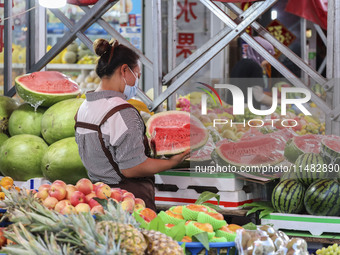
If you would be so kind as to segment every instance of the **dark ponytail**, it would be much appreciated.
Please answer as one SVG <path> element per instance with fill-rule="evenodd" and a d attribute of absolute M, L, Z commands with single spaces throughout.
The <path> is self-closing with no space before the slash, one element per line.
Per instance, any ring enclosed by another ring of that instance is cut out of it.
<path fill-rule="evenodd" d="M 127 47 L 118 43 L 118 41 L 109 42 L 104 39 L 96 39 L 94 42 L 93 47 L 97 55 L 100 56 L 95 70 L 98 76 L 102 78 L 106 76 L 109 77 L 114 73 L 116 69 L 126 63 L 132 70 L 138 63 L 139 57 L 134 51 Z"/>

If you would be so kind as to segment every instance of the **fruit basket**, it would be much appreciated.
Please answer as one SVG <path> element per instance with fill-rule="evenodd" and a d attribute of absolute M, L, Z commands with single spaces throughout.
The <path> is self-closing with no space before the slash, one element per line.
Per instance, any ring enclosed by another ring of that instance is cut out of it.
<path fill-rule="evenodd" d="M 235 248 L 235 242 L 220 242 L 218 243 L 209 243 L 209 248 L 212 249 L 216 249 L 217 253 L 215 254 L 223 254 L 231 255 L 231 249 L 234 248 Z M 209 251 L 205 249 L 205 248 L 202 243 L 198 242 L 187 242 L 185 246 L 186 252 L 189 252 L 189 254 L 194 255 L 201 254 L 199 253 L 203 250 L 205 250 L 205 254 L 208 255 Z M 184 244 L 182 243 L 184 242 L 179 242 L 180 245 Z M 236 249 L 235 250 L 235 254 L 237 254 Z M 222 252 L 222 250 L 227 250 Z"/>

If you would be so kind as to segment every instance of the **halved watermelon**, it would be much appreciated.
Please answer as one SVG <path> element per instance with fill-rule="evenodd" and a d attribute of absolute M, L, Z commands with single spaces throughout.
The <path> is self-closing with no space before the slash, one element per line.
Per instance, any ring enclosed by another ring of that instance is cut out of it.
<path fill-rule="evenodd" d="M 231 165 L 239 167 L 240 166 L 263 166 L 274 165 L 279 163 L 284 160 L 283 152 L 282 147 L 279 140 L 270 136 L 262 136 L 259 138 L 254 138 L 246 140 L 241 140 L 238 142 L 230 142 L 226 140 L 220 142 L 216 144 L 216 148 L 212 155 L 214 161 L 220 165 Z"/>
<path fill-rule="evenodd" d="M 63 100 L 78 97 L 76 96 L 80 94 L 80 90 L 79 86 L 65 75 L 59 72 L 55 71 L 43 71 L 39 72 L 36 72 L 19 76 L 15 79 L 16 89 L 19 96 L 26 102 L 30 104 L 34 107 L 43 106 L 48 107 L 58 102 Z"/>
<path fill-rule="evenodd" d="M 204 126 L 196 117 L 192 116 L 188 112 L 174 111 L 168 111 L 155 114 L 148 121 L 146 125 L 147 127 L 147 136 L 151 138 L 151 144 L 156 155 L 174 155 L 183 152 L 188 149 L 195 150 L 203 146 L 207 141 L 209 136 L 209 132 Z"/>
<path fill-rule="evenodd" d="M 322 139 L 321 146 L 321 155 L 326 159 L 328 163 L 335 164 L 340 164 L 340 137 L 333 136 L 333 137 L 326 138 Z"/>
<path fill-rule="evenodd" d="M 295 163 L 296 159 L 301 155 L 305 153 L 316 153 L 316 154 L 320 153 L 321 139 L 322 141 L 323 136 L 319 135 L 307 134 L 309 135 L 300 136 L 296 136 L 287 142 L 286 147 L 285 145 L 284 155 L 291 163 Z"/>

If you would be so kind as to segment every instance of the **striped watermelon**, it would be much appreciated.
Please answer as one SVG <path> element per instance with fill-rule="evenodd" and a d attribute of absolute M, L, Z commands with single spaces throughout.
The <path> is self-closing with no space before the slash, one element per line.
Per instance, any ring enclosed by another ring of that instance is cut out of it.
<path fill-rule="evenodd" d="M 294 137 L 288 141 L 285 147 L 284 154 L 288 161 L 294 164 L 298 157 L 304 153 L 319 153 L 320 151 L 320 144 L 322 137 L 323 136 L 317 135 L 309 134 L 307 135 Z"/>
<path fill-rule="evenodd" d="M 340 185 L 337 181 L 333 180 L 318 180 L 311 185 L 306 191 L 304 200 L 304 204 L 308 213 L 313 215 L 328 216 L 336 216 L 340 215 Z"/>
<path fill-rule="evenodd" d="M 300 182 L 307 187 L 316 180 L 326 178 L 328 177 L 328 170 L 327 168 L 325 172 L 323 172 L 323 165 L 326 164 L 326 163 L 321 155 L 313 153 L 306 153 L 299 156 L 295 163 L 296 175 L 299 182 Z"/>
<path fill-rule="evenodd" d="M 303 205 L 304 195 L 305 189 L 303 185 L 296 180 L 292 179 L 288 179 L 280 182 L 274 189 L 272 195 L 272 204 L 275 210 L 281 213 L 300 213 L 303 209 Z"/>

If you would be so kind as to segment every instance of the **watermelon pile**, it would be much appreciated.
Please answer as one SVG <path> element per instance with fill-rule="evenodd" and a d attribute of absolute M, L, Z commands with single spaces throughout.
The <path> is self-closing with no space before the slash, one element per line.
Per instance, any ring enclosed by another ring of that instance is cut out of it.
<path fill-rule="evenodd" d="M 0 122 L 0 126 L 3 131 L 0 135 L 0 172 L 4 175 L 12 177 L 15 181 L 24 181 L 36 177 L 46 177 L 48 180 L 53 181 L 58 179 L 73 184 L 79 179 L 87 176 L 87 172 L 80 159 L 77 145 L 75 141 L 74 120 L 74 116 L 84 99 L 76 98 L 80 91 L 78 85 L 62 74 L 58 72 L 46 71 L 23 75 L 16 78 L 16 87 L 18 95 L 26 102 L 20 105 L 12 98 L 0 96 L 0 111 L 2 122 Z"/>

